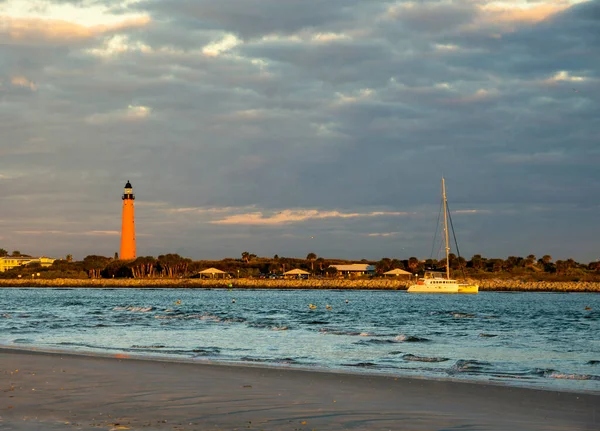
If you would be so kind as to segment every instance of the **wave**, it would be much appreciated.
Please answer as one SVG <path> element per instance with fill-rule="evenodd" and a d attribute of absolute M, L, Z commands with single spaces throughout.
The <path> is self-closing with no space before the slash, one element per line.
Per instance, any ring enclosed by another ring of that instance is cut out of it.
<path fill-rule="evenodd" d="M 132 345 L 131 348 L 134 349 L 157 349 L 164 348 L 167 346 L 161 345 L 150 345 L 146 346 L 142 345 Z"/>
<path fill-rule="evenodd" d="M 600 381 L 600 376 L 583 374 L 576 374 L 578 373 L 569 374 L 557 372 L 553 372 L 546 375 L 545 377 L 556 379 L 579 380 L 591 380 Z"/>
<path fill-rule="evenodd" d="M 600 360 L 591 360 L 586 363 L 589 365 L 596 365 L 600 364 Z"/>
<path fill-rule="evenodd" d="M 197 348 L 192 350 L 193 353 L 195 353 L 194 357 L 207 356 L 215 356 L 221 353 L 221 349 L 217 347 L 200 347 L 202 348 Z"/>
<path fill-rule="evenodd" d="M 65 306 L 83 306 L 88 305 L 81 301 L 74 300 L 72 301 L 68 301 L 63 304 Z"/>
<path fill-rule="evenodd" d="M 121 311 L 142 312 L 148 312 L 154 310 L 154 307 L 150 306 L 151 307 L 128 306 L 124 307 L 120 306 L 117 306 L 112 309 L 115 311 Z"/>
<path fill-rule="evenodd" d="M 380 344 L 394 344 L 398 342 L 393 340 L 387 339 L 369 339 L 367 340 L 362 340 L 352 343 L 355 345 L 361 345 Z"/>
<path fill-rule="evenodd" d="M 393 339 L 399 342 L 426 342 L 430 341 L 429 339 L 421 337 L 402 334 L 401 334 L 397 336 Z"/>
<path fill-rule="evenodd" d="M 350 363 L 346 364 L 341 364 L 344 366 L 358 367 L 367 368 L 371 368 L 378 367 L 378 365 L 374 363 L 370 362 L 361 362 L 357 363 L 353 363 L 355 364 Z"/>
<path fill-rule="evenodd" d="M 328 328 L 320 328 L 318 332 L 326 334 L 335 335 L 343 335 L 356 336 L 360 335 L 360 332 L 354 331 L 347 331 Z"/>
<path fill-rule="evenodd" d="M 234 317 L 236 318 L 226 318 L 222 319 L 222 322 L 225 323 L 241 323 L 246 322 L 247 319 L 239 317 Z"/>
<path fill-rule="evenodd" d="M 474 314 L 468 313 L 455 312 L 451 315 L 455 318 L 473 318 L 478 317 Z"/>
<path fill-rule="evenodd" d="M 246 356 L 244 356 L 239 359 L 242 361 L 248 362 L 263 363 L 287 364 L 298 364 L 298 361 L 292 358 L 287 357 L 285 358 L 261 358 Z"/>
<path fill-rule="evenodd" d="M 402 358 L 407 361 L 426 362 L 444 362 L 449 360 L 449 358 L 437 357 L 431 357 L 419 356 L 411 354 L 405 354 Z"/>
<path fill-rule="evenodd" d="M 466 360 L 460 359 L 447 371 L 449 374 L 460 373 L 483 373 L 487 372 L 492 365 L 489 362 L 473 360 Z"/>
<path fill-rule="evenodd" d="M 18 338 L 13 340 L 13 343 L 20 344 L 32 344 L 36 341 L 35 340 L 26 338 Z"/>

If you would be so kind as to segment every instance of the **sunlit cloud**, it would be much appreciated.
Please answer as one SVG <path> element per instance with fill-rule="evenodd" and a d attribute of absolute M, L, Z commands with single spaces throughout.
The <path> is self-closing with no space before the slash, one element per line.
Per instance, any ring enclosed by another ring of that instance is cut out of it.
<path fill-rule="evenodd" d="M 365 88 L 357 91 L 352 94 L 346 94 L 340 92 L 336 93 L 336 98 L 333 103 L 337 105 L 350 104 L 355 103 L 360 101 L 369 99 L 370 97 L 374 95 L 374 90 L 369 88 Z"/>
<path fill-rule="evenodd" d="M 489 214 L 492 212 L 488 210 L 474 209 L 464 209 L 462 210 L 456 210 L 452 212 L 455 214 Z"/>
<path fill-rule="evenodd" d="M 57 230 L 18 230 L 14 231 L 15 234 L 26 235 L 61 235 L 68 234 L 68 232 Z"/>
<path fill-rule="evenodd" d="M 459 97 L 448 99 L 446 101 L 451 103 L 460 104 L 464 104 L 475 103 L 485 101 L 490 99 L 498 95 L 498 89 L 485 89 L 481 88 L 474 92 L 474 93 Z"/>
<path fill-rule="evenodd" d="M 90 7 L 75 8 L 71 5 L 65 5 L 47 4 L 45 8 L 40 9 L 11 7 L 16 3 L 31 3 L 29 2 L 9 2 L 0 18 L 0 35 L 6 35 L 8 39 L 17 42 L 21 41 L 26 42 L 38 41 L 59 42 L 66 42 L 87 39 L 102 35 L 146 26 L 152 21 L 148 15 L 133 14 L 117 14 L 113 15 L 105 11 L 101 12 L 98 8 Z"/>
<path fill-rule="evenodd" d="M 346 40 L 351 40 L 350 36 L 343 33 L 318 33 L 311 36 L 311 41 L 317 43 L 327 43 L 335 41 Z"/>
<path fill-rule="evenodd" d="M 385 212 L 353 213 L 345 213 L 337 211 L 301 210 L 284 210 L 274 214 L 266 215 L 260 211 L 250 213 L 231 215 L 219 220 L 210 221 L 214 224 L 241 225 L 277 225 L 295 223 L 318 219 L 341 218 L 341 219 L 370 217 L 393 216 L 405 216 L 411 214 L 406 212 Z"/>
<path fill-rule="evenodd" d="M 562 70 L 556 73 L 551 77 L 545 80 L 544 83 L 549 84 L 554 84 L 562 82 L 573 82 L 571 83 L 582 82 L 588 80 L 588 78 L 581 76 L 572 75 L 567 71 Z"/>
<path fill-rule="evenodd" d="M 546 1 L 528 2 L 512 0 L 514 1 L 498 1 L 477 5 L 477 7 L 483 15 L 483 20 L 488 22 L 497 23 L 534 23 L 542 21 L 582 1 L 557 0 L 550 2 Z"/>
<path fill-rule="evenodd" d="M 11 83 L 13 86 L 29 88 L 30 90 L 35 91 L 37 88 L 36 84 L 30 80 L 23 76 L 16 76 L 11 79 Z"/>
<path fill-rule="evenodd" d="M 88 236 L 116 236 L 120 235 L 120 231 L 112 230 L 91 230 L 87 231 L 57 230 L 18 230 L 13 232 L 16 234 L 25 235 L 35 235 L 39 236 L 48 235 L 75 236 L 79 236 L 83 235 Z"/>
<path fill-rule="evenodd" d="M 120 235 L 120 231 L 114 231 L 96 230 L 91 230 L 93 231 L 88 231 L 84 232 L 85 235 L 94 236 L 113 236 Z"/>
<path fill-rule="evenodd" d="M 118 110 L 106 113 L 100 113 L 91 115 L 86 118 L 86 122 L 90 124 L 102 124 L 114 122 L 132 122 L 144 120 L 151 116 L 152 111 L 151 107 L 138 105 L 129 105 L 126 109 Z"/>
<path fill-rule="evenodd" d="M 203 54 L 210 57 L 216 57 L 220 55 L 229 51 L 243 42 L 232 34 L 226 34 L 221 40 L 213 42 L 203 47 L 202 50 Z"/>
<path fill-rule="evenodd" d="M 129 36 L 119 34 L 105 39 L 101 47 L 86 49 L 85 52 L 94 56 L 103 57 L 109 57 L 124 53 L 136 51 L 146 53 L 152 52 L 152 48 L 149 46 L 138 41 L 131 41 Z"/>
<path fill-rule="evenodd" d="M 389 237 L 396 236 L 400 234 L 400 232 L 377 232 L 375 233 L 370 233 L 366 234 L 367 236 L 372 237 Z"/>
<path fill-rule="evenodd" d="M 459 46 L 455 44 L 434 44 L 434 48 L 436 51 L 443 52 L 455 52 L 460 50 L 460 46 Z"/>
<path fill-rule="evenodd" d="M 174 214 L 212 214 L 229 213 L 239 211 L 247 210 L 253 207 L 242 207 L 244 208 L 236 207 L 213 207 L 209 208 L 197 207 L 185 207 L 181 208 L 171 208 L 163 210 L 167 213 Z"/>

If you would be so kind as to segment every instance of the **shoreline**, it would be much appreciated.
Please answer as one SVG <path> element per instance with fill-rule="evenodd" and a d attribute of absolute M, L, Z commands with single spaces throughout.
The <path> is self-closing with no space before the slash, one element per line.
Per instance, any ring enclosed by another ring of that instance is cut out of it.
<path fill-rule="evenodd" d="M 16 287 L 45 288 L 179 288 L 202 289 L 287 289 L 344 290 L 406 290 L 410 282 L 405 280 L 383 279 L 319 279 L 297 280 L 239 279 L 159 279 L 150 279 L 0 279 L 0 288 Z M 472 279 L 468 281 L 479 284 L 481 292 L 486 291 L 527 292 L 579 292 L 596 293 L 600 292 L 600 282 L 576 281 L 526 281 L 519 279 L 488 279 L 480 280 Z"/>
<path fill-rule="evenodd" d="M 93 429 L 109 427 L 113 429 L 200 430 L 242 429 L 261 430 L 281 429 L 298 430 L 352 429 L 359 430 L 409 429 L 413 430 L 447 429 L 528 430 L 574 430 L 597 429 L 600 424 L 600 395 L 524 388 L 491 384 L 370 375 L 225 364 L 175 362 L 117 357 L 84 356 L 71 353 L 53 353 L 2 348 L 0 364 L 4 377 L 1 385 L 0 426 L 14 424 L 21 430 L 48 429 Z"/>
<path fill-rule="evenodd" d="M 600 390 L 590 390 L 562 388 L 558 389 L 546 386 L 526 386 L 499 380 L 490 381 L 483 380 L 454 378 L 449 376 L 399 375 L 389 372 L 382 371 L 374 373 L 367 370 L 317 367 L 312 367 L 308 365 L 281 365 L 265 362 L 219 361 L 218 359 L 198 360 L 193 358 L 138 354 L 130 352 L 114 353 L 107 351 L 100 352 L 62 349 L 58 348 L 44 348 L 22 345 L 0 344 L 0 353 L 18 354 L 44 355 L 77 358 L 94 358 L 112 360 L 125 360 L 155 363 L 180 364 L 241 369 L 254 369 L 286 372 L 287 371 L 346 376 L 354 376 L 368 378 L 385 378 L 397 380 L 439 382 L 443 383 L 498 387 L 510 389 L 574 394 L 600 396 Z"/>

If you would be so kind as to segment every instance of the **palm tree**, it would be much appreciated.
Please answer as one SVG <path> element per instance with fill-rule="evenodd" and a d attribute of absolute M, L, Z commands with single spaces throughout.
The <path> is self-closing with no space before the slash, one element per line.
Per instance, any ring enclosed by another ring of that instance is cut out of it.
<path fill-rule="evenodd" d="M 320 271 L 323 272 L 325 263 L 325 259 L 321 257 L 318 257 L 315 262 L 318 264 L 319 268 Z"/>
<path fill-rule="evenodd" d="M 387 271 L 391 269 L 391 264 L 392 260 L 389 258 L 382 258 L 381 260 L 376 263 L 375 267 L 378 274 L 382 274 Z"/>
<path fill-rule="evenodd" d="M 412 273 L 416 273 L 419 265 L 419 260 L 415 257 L 410 257 L 408 261 L 408 265 L 409 269 Z"/>
<path fill-rule="evenodd" d="M 311 272 L 315 273 L 314 272 L 314 262 L 317 258 L 317 256 L 316 254 L 311 252 L 312 253 L 308 253 L 306 260 L 310 262 L 311 264 Z"/>

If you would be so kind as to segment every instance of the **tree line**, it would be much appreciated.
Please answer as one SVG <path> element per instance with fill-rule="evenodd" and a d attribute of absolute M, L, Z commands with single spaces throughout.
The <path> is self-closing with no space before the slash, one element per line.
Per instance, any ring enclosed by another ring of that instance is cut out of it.
<path fill-rule="evenodd" d="M 377 261 L 364 259 L 357 261 L 321 258 L 315 253 L 308 253 L 306 258 L 280 257 L 276 255 L 271 258 L 258 256 L 245 250 L 238 258 L 227 258 L 220 260 L 194 260 L 172 253 L 157 256 L 143 256 L 129 261 L 119 260 L 117 256 L 111 257 L 96 255 L 90 255 L 79 261 L 74 260 L 70 254 L 63 259 L 58 259 L 50 267 L 42 267 L 38 262 L 0 273 L 0 278 L 13 278 L 33 275 L 42 278 L 180 278 L 197 276 L 200 270 L 212 267 L 222 270 L 232 277 L 258 277 L 279 274 L 296 268 L 305 270 L 316 276 L 334 276 L 336 272 L 330 265 L 341 264 L 362 263 L 374 266 L 374 276 L 382 276 L 384 272 L 397 268 L 405 270 L 413 274 L 420 274 L 429 269 L 443 270 L 446 266 L 446 260 L 410 258 L 406 259 L 384 258 Z M 600 279 L 600 261 L 594 261 L 586 264 L 570 259 L 554 261 L 550 255 L 545 255 L 539 258 L 531 254 L 526 257 L 509 256 L 505 259 L 483 257 L 477 253 L 468 260 L 450 253 L 448 261 L 452 274 L 475 278 L 506 277 L 515 276 L 536 279 L 545 279 L 571 277 L 571 279 Z M 16 251 L 11 254 L 0 247 L 0 256 L 31 257 Z"/>

